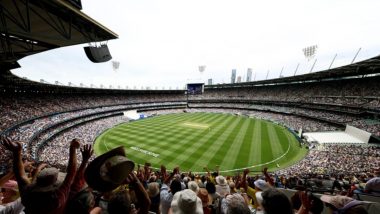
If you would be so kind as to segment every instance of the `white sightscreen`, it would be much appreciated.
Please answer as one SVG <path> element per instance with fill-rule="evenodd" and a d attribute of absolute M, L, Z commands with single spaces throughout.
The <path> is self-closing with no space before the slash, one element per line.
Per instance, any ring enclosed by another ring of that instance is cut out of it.
<path fill-rule="evenodd" d="M 346 125 L 346 127 L 345 132 L 350 135 L 360 140 L 365 143 L 368 143 L 371 136 L 371 133 L 368 132 L 357 128 L 352 126 Z"/>
<path fill-rule="evenodd" d="M 131 110 L 123 112 L 125 117 L 126 117 L 131 120 L 136 120 L 140 118 L 140 116 L 137 112 L 136 110 Z"/>

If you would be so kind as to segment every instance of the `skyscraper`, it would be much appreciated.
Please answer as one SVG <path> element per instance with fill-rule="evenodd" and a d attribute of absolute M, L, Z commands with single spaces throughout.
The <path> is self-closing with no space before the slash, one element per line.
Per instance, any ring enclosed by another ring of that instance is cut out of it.
<path fill-rule="evenodd" d="M 232 85 L 234 82 L 235 84 L 236 74 L 236 69 L 232 69 L 231 80 Z"/>
<path fill-rule="evenodd" d="M 212 78 L 211 78 L 209 79 L 208 80 L 208 85 L 212 85 Z"/>
<path fill-rule="evenodd" d="M 252 79 L 252 70 L 253 69 L 249 68 L 247 70 L 247 77 L 246 82 L 250 82 Z"/>

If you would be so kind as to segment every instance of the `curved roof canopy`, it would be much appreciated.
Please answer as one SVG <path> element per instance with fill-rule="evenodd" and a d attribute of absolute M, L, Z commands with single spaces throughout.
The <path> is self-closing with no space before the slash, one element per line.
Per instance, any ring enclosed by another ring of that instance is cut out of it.
<path fill-rule="evenodd" d="M 17 60 L 29 55 L 56 48 L 91 42 L 104 41 L 118 38 L 118 35 L 91 18 L 64 0 L 0 0 L 0 67 L 11 69 L 18 66 Z"/>

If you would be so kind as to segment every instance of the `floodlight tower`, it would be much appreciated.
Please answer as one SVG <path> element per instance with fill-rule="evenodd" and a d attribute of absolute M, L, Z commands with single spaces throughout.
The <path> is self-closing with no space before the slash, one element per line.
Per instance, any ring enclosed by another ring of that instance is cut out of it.
<path fill-rule="evenodd" d="M 317 45 L 313 45 L 313 46 L 306 47 L 302 49 L 302 50 L 304 54 L 304 55 L 308 60 L 309 62 L 313 57 L 314 59 L 314 57 L 316 53 L 316 49 L 317 51 L 318 47 Z"/>
<path fill-rule="evenodd" d="M 113 72 L 114 70 L 115 72 L 119 69 L 120 63 L 119 61 L 112 61 Z"/>
<path fill-rule="evenodd" d="M 199 67 L 198 65 L 198 70 L 200 74 L 201 81 L 203 81 L 203 74 L 206 68 L 206 65 L 200 65 Z"/>
<path fill-rule="evenodd" d="M 317 49 L 318 49 L 318 46 L 316 45 L 311 45 L 313 46 L 306 47 L 302 49 L 302 50 L 304 54 L 304 55 L 308 61 L 309 61 L 315 57 Z M 316 58 L 309 72 L 310 73 L 311 73 L 316 63 L 317 59 Z"/>

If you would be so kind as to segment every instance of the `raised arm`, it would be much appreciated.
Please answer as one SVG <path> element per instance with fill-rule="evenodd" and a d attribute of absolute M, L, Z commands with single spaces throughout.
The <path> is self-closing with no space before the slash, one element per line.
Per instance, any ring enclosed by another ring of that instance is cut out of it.
<path fill-rule="evenodd" d="M 83 187 L 85 183 L 84 174 L 84 172 L 87 166 L 89 160 L 93 153 L 92 145 L 88 144 L 86 144 L 80 149 L 82 156 L 82 162 L 78 169 L 76 173 L 75 178 L 71 187 L 71 192 L 75 193 L 80 191 Z"/>
<path fill-rule="evenodd" d="M 149 163 L 145 163 L 144 166 L 144 182 L 148 181 L 149 177 L 150 179 L 151 168 L 151 164 Z"/>
<path fill-rule="evenodd" d="M 300 192 L 300 195 L 299 196 L 302 203 L 302 205 L 301 206 L 296 214 L 308 214 L 310 210 L 311 204 L 312 202 L 307 195 L 307 193 L 305 192 Z"/>
<path fill-rule="evenodd" d="M 211 174 L 207 166 L 206 165 L 203 169 L 207 172 L 207 177 L 211 177 Z"/>
<path fill-rule="evenodd" d="M 273 180 L 269 175 L 267 171 L 268 169 L 269 168 L 265 167 L 262 172 L 263 172 L 264 175 L 267 182 L 272 186 L 274 186 L 274 181 Z"/>
<path fill-rule="evenodd" d="M 242 182 L 241 183 L 241 187 L 243 187 L 246 192 L 247 190 L 247 185 L 246 178 L 248 173 L 250 172 L 249 169 L 245 169 L 243 173 Z"/>
<path fill-rule="evenodd" d="M 80 147 L 80 144 L 78 139 L 73 139 L 70 144 L 69 155 L 69 161 L 67 169 L 67 173 L 65 178 L 62 184 L 56 192 L 59 196 L 57 197 L 67 199 L 69 195 L 71 185 L 73 182 L 74 178 L 76 174 L 77 162 L 76 150 Z M 59 202 L 62 203 L 66 203 L 66 199 Z M 64 204 L 60 204 L 61 207 Z"/>
<path fill-rule="evenodd" d="M 20 142 L 12 142 L 9 138 L 3 137 L 1 137 L 1 141 L 5 148 L 12 152 L 13 156 L 13 171 L 15 176 L 18 183 L 19 189 L 22 190 L 30 183 L 25 172 L 24 165 L 22 159 L 22 146 Z"/>
<path fill-rule="evenodd" d="M 134 172 L 131 172 L 128 178 L 130 184 L 134 184 L 135 188 L 135 193 L 138 200 L 138 202 L 140 205 L 138 213 L 139 213 L 143 214 L 148 213 L 149 209 L 150 209 L 151 201 L 148 194 L 145 189 L 141 182 L 140 182 L 138 178 Z"/>

